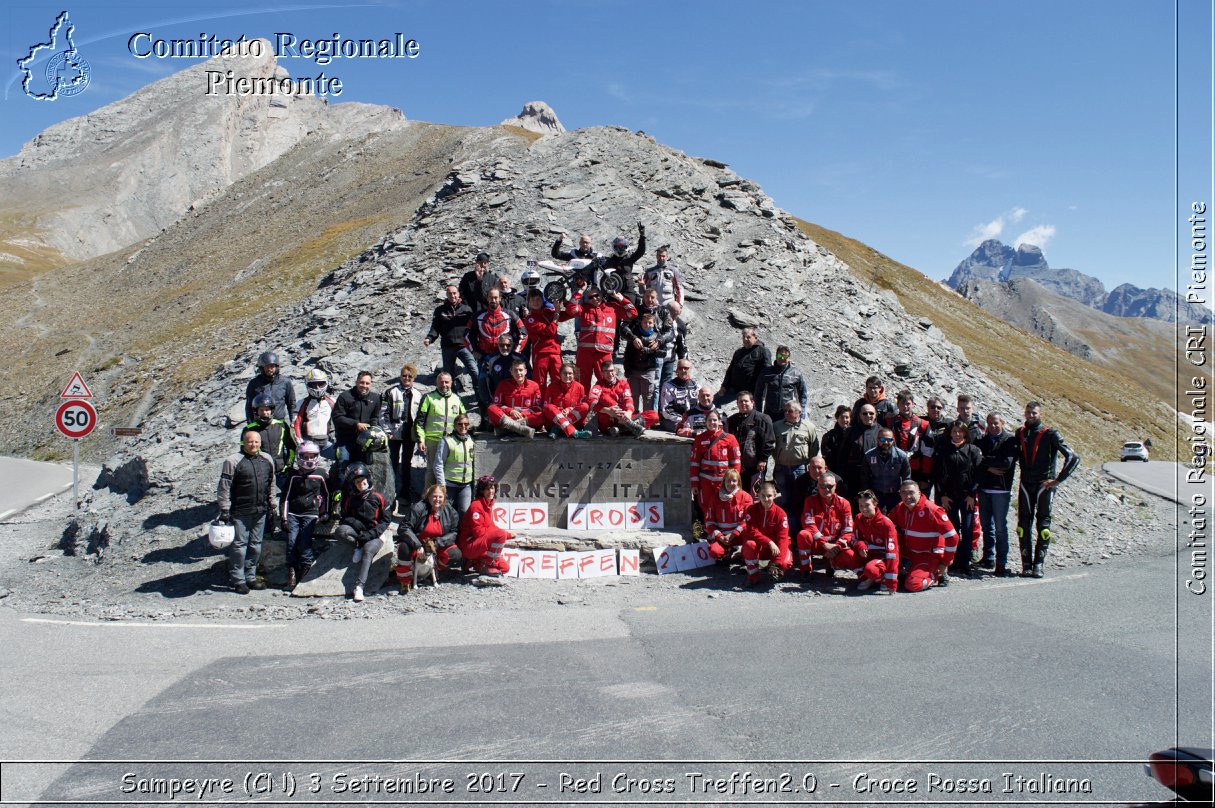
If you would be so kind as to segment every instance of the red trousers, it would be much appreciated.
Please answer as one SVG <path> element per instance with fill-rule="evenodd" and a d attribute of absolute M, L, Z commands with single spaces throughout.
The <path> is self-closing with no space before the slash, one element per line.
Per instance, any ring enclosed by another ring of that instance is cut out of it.
<path fill-rule="evenodd" d="M 575 409 L 571 411 L 572 420 L 561 413 L 555 405 L 545 404 L 543 408 L 544 423 L 552 430 L 560 431 L 568 437 L 572 437 L 577 427 L 585 422 L 585 417 L 580 417 Z"/>
<path fill-rule="evenodd" d="M 528 426 L 535 428 L 542 428 L 544 425 L 544 413 L 525 410 L 521 411 L 525 416 L 524 420 Z M 506 414 L 506 410 L 495 404 L 490 404 L 488 408 L 488 417 L 491 424 L 495 426 L 499 425 Z"/>
<path fill-rule="evenodd" d="M 734 548 L 741 546 L 738 539 L 724 541 L 710 541 L 708 544 L 708 551 L 715 562 L 728 561 L 733 555 Z"/>
<path fill-rule="evenodd" d="M 775 564 L 783 570 L 787 571 L 792 568 L 792 553 L 787 539 L 777 541 L 778 551 L 774 559 L 770 546 L 769 540 L 748 539 L 743 542 L 741 551 L 749 581 L 754 581 L 758 575 L 762 561 Z"/>
<path fill-rule="evenodd" d="M 813 533 L 809 530 L 802 530 L 797 535 L 796 539 L 798 550 L 798 568 L 806 572 L 813 571 L 812 555 L 823 555 L 829 546 L 839 546 L 836 542 L 822 539 L 817 540 L 813 538 Z M 854 569 L 858 566 L 842 567 L 838 566 L 833 558 L 832 566 L 837 569 Z M 846 547 L 836 554 L 836 558 L 845 553 L 852 553 Z"/>
<path fill-rule="evenodd" d="M 583 347 L 578 347 L 576 354 L 576 365 L 579 371 L 579 380 L 585 389 L 589 391 L 597 378 L 599 365 L 606 359 L 610 359 L 614 356 L 611 350 L 601 351 Z"/>
<path fill-rule="evenodd" d="M 551 382 L 559 380 L 560 376 L 561 356 L 559 349 L 557 353 L 538 354 L 534 351 L 532 358 L 533 367 L 531 376 L 540 388 L 542 395 Z"/>
<path fill-rule="evenodd" d="M 937 582 L 937 568 L 942 562 L 942 557 L 937 555 L 917 554 L 909 557 L 910 564 L 904 577 L 903 586 L 904 591 L 911 592 L 919 592 L 931 587 Z"/>
<path fill-rule="evenodd" d="M 638 418 L 642 420 L 647 428 L 651 428 L 659 422 L 659 413 L 655 410 L 647 410 L 639 413 L 635 413 L 634 419 Z M 595 414 L 600 433 L 605 433 L 613 425 L 617 423 L 609 416 L 601 411 Z M 715 485 L 720 488 L 720 479 Z"/>

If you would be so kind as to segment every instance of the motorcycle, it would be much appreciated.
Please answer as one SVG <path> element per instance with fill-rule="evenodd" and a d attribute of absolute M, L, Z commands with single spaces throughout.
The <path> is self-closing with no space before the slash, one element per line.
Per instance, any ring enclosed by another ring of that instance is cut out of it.
<path fill-rule="evenodd" d="M 1174 747 L 1152 754 L 1144 766 L 1145 774 L 1175 792 L 1178 797 L 1167 801 L 1137 805 L 1132 808 L 1152 808 L 1156 806 L 1173 805 L 1187 803 L 1199 803 L 1210 805 L 1215 801 L 1215 783 L 1212 759 L 1215 750 L 1208 748 L 1184 747 Z"/>
<path fill-rule="evenodd" d="M 544 270 L 544 275 L 553 277 L 542 289 L 545 299 L 553 303 L 569 301 L 574 291 L 589 286 L 596 286 L 608 294 L 618 292 L 623 288 L 623 282 L 619 275 L 614 272 L 603 272 L 601 262 L 597 259 L 574 259 L 565 265 L 550 261 L 541 261 L 536 265 Z"/>

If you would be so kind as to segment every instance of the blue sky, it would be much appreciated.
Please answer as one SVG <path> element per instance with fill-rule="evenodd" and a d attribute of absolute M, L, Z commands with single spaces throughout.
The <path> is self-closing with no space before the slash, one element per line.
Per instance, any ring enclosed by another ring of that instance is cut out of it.
<path fill-rule="evenodd" d="M 516 114 L 526 100 L 547 100 L 568 128 L 610 124 L 644 130 L 669 146 L 725 162 L 756 181 L 789 212 L 857 238 L 933 277 L 945 277 L 983 235 L 1040 243 L 1052 265 L 1094 273 L 1110 288 L 1122 282 L 1174 287 L 1174 234 L 1179 225 L 1174 196 L 1174 4 L 1165 0 L 1019 0 L 1015 2 L 582 2 L 578 0 L 509 3 L 404 0 L 363 4 L 317 4 L 27 3 L 2 10 L 6 67 L 0 155 L 11 155 L 43 128 L 124 97 L 145 84 L 194 63 L 183 59 L 135 59 L 126 48 L 131 34 L 147 30 L 155 38 L 265 36 L 287 31 L 301 37 L 383 38 L 399 31 L 421 43 L 416 60 L 337 60 L 323 67 L 303 58 L 280 60 L 293 76 L 339 75 L 345 87 L 338 100 L 399 106 L 410 119 L 483 126 Z M 1181 0 L 1181 200 L 1210 199 L 1210 0 Z M 65 8 L 71 13 L 77 47 L 92 68 L 91 85 L 78 96 L 39 103 L 22 94 L 16 63 Z"/>

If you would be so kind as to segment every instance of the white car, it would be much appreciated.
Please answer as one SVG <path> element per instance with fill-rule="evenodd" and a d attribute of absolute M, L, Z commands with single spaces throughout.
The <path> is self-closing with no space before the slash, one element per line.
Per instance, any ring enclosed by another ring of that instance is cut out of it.
<path fill-rule="evenodd" d="M 1148 451 L 1142 442 L 1134 441 L 1124 443 L 1122 447 L 1120 459 L 1124 462 L 1130 460 L 1140 460 L 1145 462 L 1149 461 Z"/>

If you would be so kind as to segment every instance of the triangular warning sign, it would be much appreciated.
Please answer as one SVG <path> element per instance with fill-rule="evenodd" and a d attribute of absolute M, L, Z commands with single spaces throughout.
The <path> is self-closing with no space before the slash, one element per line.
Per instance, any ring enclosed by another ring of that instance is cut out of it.
<path fill-rule="evenodd" d="M 73 375 L 64 389 L 61 393 L 61 398 L 82 398 L 86 399 L 94 397 L 78 370 Z"/>

